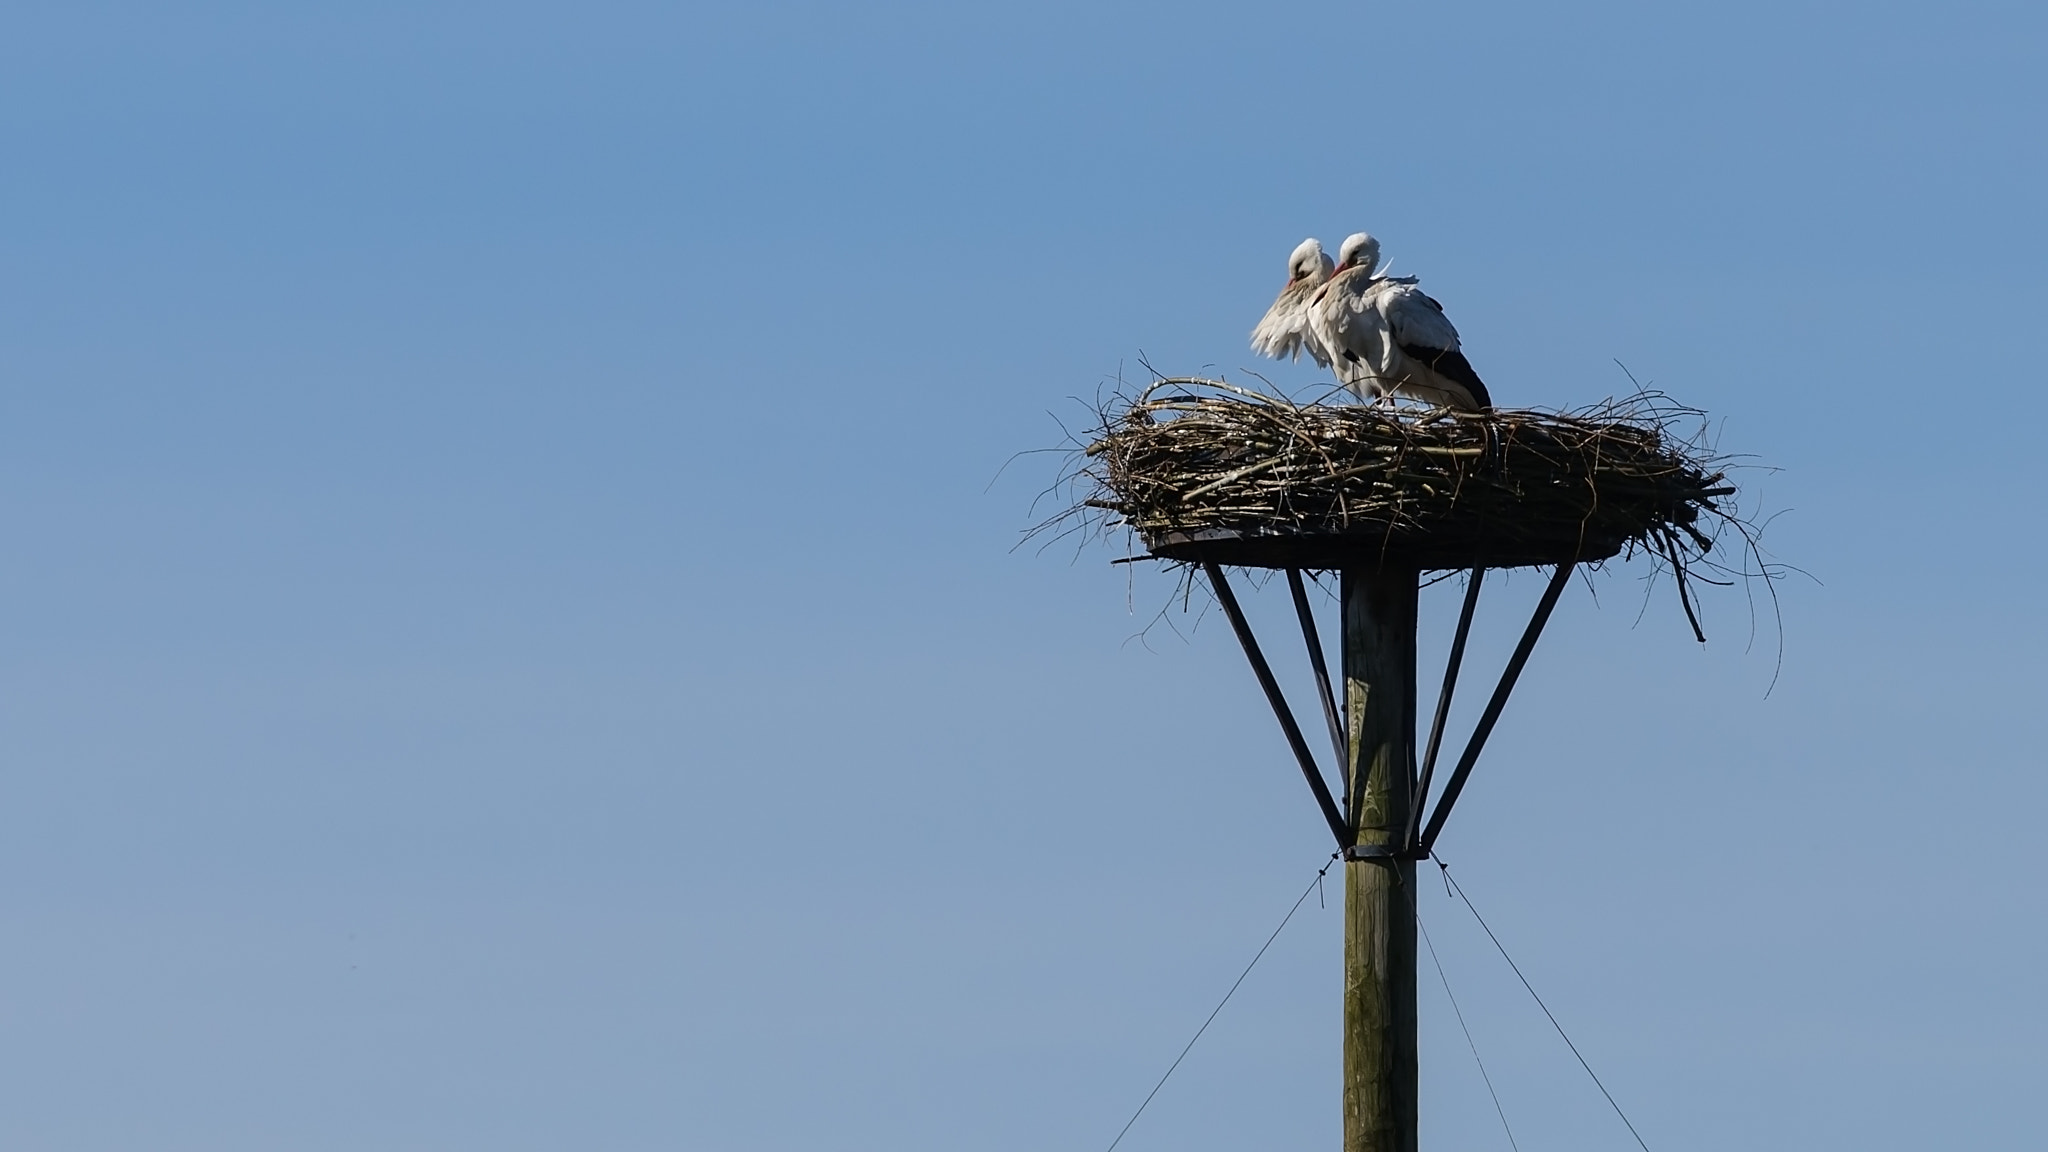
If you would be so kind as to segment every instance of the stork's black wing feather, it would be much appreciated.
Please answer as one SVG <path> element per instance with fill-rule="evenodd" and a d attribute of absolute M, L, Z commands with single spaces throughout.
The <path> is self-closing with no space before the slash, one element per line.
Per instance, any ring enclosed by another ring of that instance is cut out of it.
<path fill-rule="evenodd" d="M 1403 353 L 1415 360 L 1427 365 L 1440 375 L 1465 387 L 1482 410 L 1492 406 L 1487 388 L 1462 352 L 1455 349 L 1435 349 L 1412 343 L 1399 345 Z"/>

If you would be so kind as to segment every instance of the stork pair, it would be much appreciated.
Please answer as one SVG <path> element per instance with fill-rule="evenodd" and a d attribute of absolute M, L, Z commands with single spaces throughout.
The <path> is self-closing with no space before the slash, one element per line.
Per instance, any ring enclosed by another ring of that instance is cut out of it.
<path fill-rule="evenodd" d="M 1319 365 L 1333 369 L 1341 383 L 1367 402 L 1398 393 L 1441 406 L 1478 411 L 1491 407 L 1488 391 L 1460 349 L 1458 334 L 1437 302 L 1419 289 L 1416 278 L 1375 275 L 1380 263 L 1380 243 L 1368 233 L 1355 233 L 1344 241 L 1334 265 L 1315 238 L 1303 241 L 1289 257 L 1287 284 L 1252 333 L 1252 349 L 1275 359 L 1295 359 L 1305 350 Z"/>

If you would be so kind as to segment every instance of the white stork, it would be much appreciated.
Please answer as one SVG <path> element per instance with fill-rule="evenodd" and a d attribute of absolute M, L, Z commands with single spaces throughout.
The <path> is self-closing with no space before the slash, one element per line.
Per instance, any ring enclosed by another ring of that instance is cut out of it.
<path fill-rule="evenodd" d="M 1491 407 L 1489 392 L 1460 349 L 1458 334 L 1438 303 L 1420 290 L 1414 277 L 1375 277 L 1381 253 L 1377 239 L 1359 232 L 1343 241 L 1335 271 L 1305 309 L 1304 343 L 1328 356 L 1341 382 L 1367 402 L 1396 392 L 1435 404 L 1468 410 L 1483 410 Z"/>
<path fill-rule="evenodd" d="M 1305 349 L 1319 365 L 1327 367 L 1331 362 L 1321 346 L 1309 336 L 1307 311 L 1312 299 L 1330 278 L 1334 264 L 1315 238 L 1305 240 L 1293 250 L 1288 261 L 1288 278 L 1273 304 L 1252 332 L 1251 347 L 1260 354 L 1276 359 L 1297 359 Z"/>

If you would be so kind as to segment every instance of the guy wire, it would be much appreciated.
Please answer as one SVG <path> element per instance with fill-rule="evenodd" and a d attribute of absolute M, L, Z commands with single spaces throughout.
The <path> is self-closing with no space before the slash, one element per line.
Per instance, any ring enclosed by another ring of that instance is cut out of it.
<path fill-rule="evenodd" d="M 1432 853 L 1431 858 L 1438 865 L 1447 884 L 1466 905 L 1485 932 L 1564 1041 L 1644 1152 L 1649 1152 L 1648 1146 L 1618 1104 L 1518 966 L 1456 880 L 1450 876 L 1447 864 Z"/>
<path fill-rule="evenodd" d="M 1113 1152 L 1143 1112 L 1231 998 L 1310 894 L 1318 890 L 1324 876 L 1341 855 L 1335 852 L 1297 899 L 1212 1012 L 1197 1030 L 1105 1151 Z"/>
<path fill-rule="evenodd" d="M 1519 1152 L 1519 1146 L 1514 1136 L 1497 1093 L 1486 1070 L 1475 1041 L 1452 991 L 1437 952 L 1419 914 L 1416 909 L 1416 923 L 1431 956 L 1451 1006 L 1464 1034 L 1479 1070 L 1514 1152 Z M 1414 907 L 1411 894 L 1411 910 Z"/>

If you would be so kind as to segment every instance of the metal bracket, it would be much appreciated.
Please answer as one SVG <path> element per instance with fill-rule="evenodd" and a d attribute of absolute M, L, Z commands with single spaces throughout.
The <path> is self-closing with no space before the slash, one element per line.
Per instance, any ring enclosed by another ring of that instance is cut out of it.
<path fill-rule="evenodd" d="M 1346 847 L 1341 854 L 1344 860 L 1350 862 L 1372 860 L 1411 860 L 1423 858 L 1427 853 L 1413 849 L 1406 849 L 1394 844 L 1360 844 Z"/>

